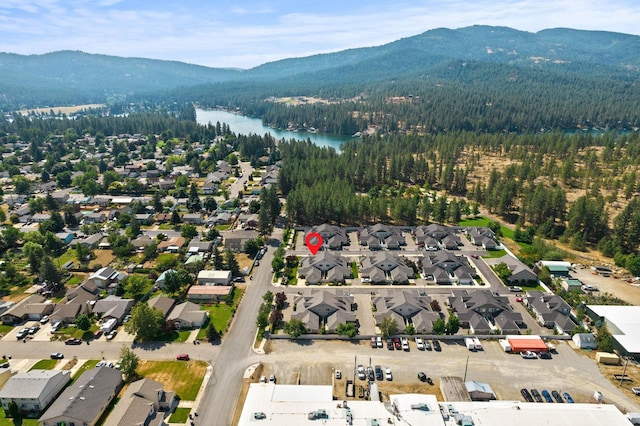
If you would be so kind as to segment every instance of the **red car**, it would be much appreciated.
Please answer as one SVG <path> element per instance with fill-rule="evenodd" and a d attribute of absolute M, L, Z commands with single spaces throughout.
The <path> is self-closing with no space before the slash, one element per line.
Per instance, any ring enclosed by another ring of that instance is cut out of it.
<path fill-rule="evenodd" d="M 402 349 L 401 344 L 401 342 L 399 338 L 394 338 L 393 341 L 394 346 L 396 350 L 400 350 Z"/>
<path fill-rule="evenodd" d="M 190 359 L 188 354 L 180 354 L 175 358 L 178 360 L 189 361 Z"/>

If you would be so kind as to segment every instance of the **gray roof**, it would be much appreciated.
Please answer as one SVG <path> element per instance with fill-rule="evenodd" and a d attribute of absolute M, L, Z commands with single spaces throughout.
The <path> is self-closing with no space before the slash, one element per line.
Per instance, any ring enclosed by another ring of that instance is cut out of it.
<path fill-rule="evenodd" d="M 89 424 L 94 424 L 107 407 L 122 385 L 122 377 L 120 371 L 112 368 L 104 367 L 99 367 L 87 371 L 81 375 L 75 383 L 66 389 L 53 403 L 40 418 L 40 423 L 44 425 L 66 421 L 71 422 L 76 421 L 80 423 L 85 422 Z"/>
<path fill-rule="evenodd" d="M 129 312 L 134 303 L 134 299 L 123 299 L 113 295 L 111 295 L 106 298 L 98 301 L 94 304 L 93 312 L 99 314 L 103 314 L 104 317 L 108 316 L 121 319 Z"/>
<path fill-rule="evenodd" d="M 158 411 L 161 402 L 166 402 L 168 399 L 173 398 L 174 392 L 164 392 L 162 384 L 150 379 L 142 379 L 135 382 L 131 383 L 110 415 L 105 423 L 105 426 L 121 426 L 142 425 L 146 426 L 159 425 L 163 425 L 164 413 Z M 163 397 L 163 401 L 158 399 Z"/>
<path fill-rule="evenodd" d="M 206 311 L 201 310 L 199 305 L 188 301 L 177 305 L 176 305 L 170 313 L 167 319 L 171 321 L 180 320 L 185 322 L 194 323 L 203 323 L 207 314 Z"/>
<path fill-rule="evenodd" d="M 25 373 L 19 373 L 9 379 L 0 391 L 0 399 L 39 399 L 42 395 L 46 395 L 50 393 L 52 388 L 64 386 L 70 379 L 69 371 L 53 370 L 32 370 Z"/>

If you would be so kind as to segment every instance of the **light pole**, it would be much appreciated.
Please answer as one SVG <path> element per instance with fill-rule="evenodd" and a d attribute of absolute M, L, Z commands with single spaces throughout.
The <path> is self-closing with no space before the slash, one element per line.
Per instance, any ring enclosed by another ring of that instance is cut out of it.
<path fill-rule="evenodd" d="M 467 373 L 468 369 L 469 356 L 467 356 L 465 367 L 464 377 L 463 382 L 466 382 Z"/>

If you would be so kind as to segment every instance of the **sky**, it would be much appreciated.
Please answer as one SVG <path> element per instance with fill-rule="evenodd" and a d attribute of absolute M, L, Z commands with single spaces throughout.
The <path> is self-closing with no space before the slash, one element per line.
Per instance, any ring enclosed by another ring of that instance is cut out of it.
<path fill-rule="evenodd" d="M 640 35 L 640 1 L 636 0 L 392 0 L 263 0 L 160 0 L 0 0 L 0 52 L 27 54 L 41 54 L 61 50 L 79 50 L 90 53 L 179 61 L 213 67 L 246 69 L 275 60 L 384 44 L 405 37 L 413 36 L 434 28 L 459 28 L 478 24 L 502 26 L 533 32 L 548 28 L 564 27 L 577 29 L 611 31 Z"/>

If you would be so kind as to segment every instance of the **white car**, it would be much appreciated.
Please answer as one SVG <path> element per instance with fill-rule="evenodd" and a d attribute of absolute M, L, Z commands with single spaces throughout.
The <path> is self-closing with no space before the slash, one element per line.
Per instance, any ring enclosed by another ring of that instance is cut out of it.
<path fill-rule="evenodd" d="M 409 346 L 408 339 L 404 337 L 402 339 L 401 337 L 401 341 L 402 349 L 405 351 L 409 351 Z"/>
<path fill-rule="evenodd" d="M 422 338 L 418 337 L 415 338 L 416 345 L 418 350 L 424 350 L 425 348 L 424 343 Z"/>
<path fill-rule="evenodd" d="M 377 348 L 382 348 L 383 346 L 382 338 L 379 336 L 377 336 L 376 339 L 376 344 Z"/>
<path fill-rule="evenodd" d="M 510 288 L 508 289 L 512 292 L 521 292 L 523 291 L 521 287 L 515 286 L 508 287 Z"/>
<path fill-rule="evenodd" d="M 537 357 L 535 353 L 530 351 L 523 351 L 525 352 L 520 352 L 520 355 L 525 359 L 537 359 Z"/>
<path fill-rule="evenodd" d="M 363 365 L 358 365 L 357 370 L 357 374 L 359 379 L 361 380 L 365 380 L 366 378 L 366 373 Z"/>
<path fill-rule="evenodd" d="M 387 381 L 391 381 L 393 380 L 392 373 L 390 368 L 387 368 L 385 371 L 385 378 Z"/>

